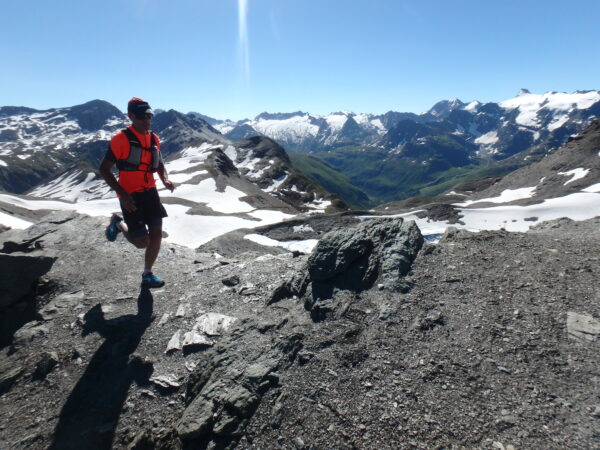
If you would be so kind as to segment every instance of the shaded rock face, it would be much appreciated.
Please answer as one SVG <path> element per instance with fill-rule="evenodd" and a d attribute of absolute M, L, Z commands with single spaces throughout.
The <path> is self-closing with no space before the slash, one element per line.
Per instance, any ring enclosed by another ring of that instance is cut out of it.
<path fill-rule="evenodd" d="M 4 254 L 0 254 L 0 308 L 4 308 L 16 302 L 26 295 L 31 292 L 33 283 L 50 270 L 56 258 L 43 255 L 33 255 L 18 253 L 14 253 L 9 255 Z"/>
<path fill-rule="evenodd" d="M 357 293 L 370 289 L 378 279 L 382 287 L 394 292 L 403 292 L 409 287 L 401 278 L 409 272 L 412 263 L 423 244 L 423 238 L 415 222 L 404 222 L 402 218 L 391 219 L 385 218 L 367 221 L 352 229 L 339 229 L 326 234 L 319 242 L 308 259 L 306 271 L 295 275 L 291 280 L 285 282 L 275 290 L 271 302 L 294 295 L 305 298 L 305 307 L 310 310 L 312 319 L 318 321 L 327 317 L 335 309 L 332 300 L 336 291 L 348 291 Z"/>
<path fill-rule="evenodd" d="M 13 240 L 5 241 L 0 252 L 0 349 L 9 343 L 15 331 L 24 323 L 30 320 L 35 313 L 36 304 L 35 295 L 39 287 L 39 279 L 50 271 L 57 258 L 53 252 L 44 251 L 39 238 L 44 235 L 43 231 L 36 237 L 29 237 L 22 239 L 16 238 L 18 231 L 10 230 L 1 235 L 7 237 L 14 236 Z"/>

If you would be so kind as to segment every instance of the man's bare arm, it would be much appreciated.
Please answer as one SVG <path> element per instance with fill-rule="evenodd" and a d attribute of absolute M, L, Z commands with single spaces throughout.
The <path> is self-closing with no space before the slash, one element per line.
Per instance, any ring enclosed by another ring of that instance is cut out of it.
<path fill-rule="evenodd" d="M 111 170 L 114 164 L 115 163 L 105 158 L 101 162 L 99 169 L 100 174 L 109 186 L 110 187 L 117 192 L 120 197 L 120 200 L 124 207 L 128 211 L 135 211 L 136 209 L 135 204 L 131 195 L 126 192 L 119 184 Z"/>
<path fill-rule="evenodd" d="M 175 189 L 175 185 L 168 178 L 168 174 L 164 165 L 161 161 L 157 170 L 157 172 L 159 176 L 165 187 L 171 191 L 171 192 Z"/>

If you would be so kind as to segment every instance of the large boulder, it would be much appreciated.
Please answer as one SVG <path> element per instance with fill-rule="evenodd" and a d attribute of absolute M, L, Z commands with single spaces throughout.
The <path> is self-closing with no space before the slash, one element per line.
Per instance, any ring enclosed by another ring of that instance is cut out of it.
<path fill-rule="evenodd" d="M 0 254 L 0 308 L 4 308 L 11 305 L 30 293 L 31 293 L 34 282 L 49 271 L 56 259 L 56 257 L 45 255 L 26 254 L 24 253 L 17 252 L 9 254 Z"/>
<path fill-rule="evenodd" d="M 308 259 L 306 270 L 278 286 L 270 299 L 270 303 L 292 296 L 303 297 L 313 319 L 323 318 L 323 314 L 337 291 L 360 292 L 369 289 L 377 282 L 385 289 L 395 292 L 403 292 L 407 287 L 403 279 L 408 272 L 424 241 L 419 229 L 413 221 L 406 222 L 401 218 L 378 218 L 363 222 L 354 228 L 344 228 L 331 231 L 322 237 Z"/>

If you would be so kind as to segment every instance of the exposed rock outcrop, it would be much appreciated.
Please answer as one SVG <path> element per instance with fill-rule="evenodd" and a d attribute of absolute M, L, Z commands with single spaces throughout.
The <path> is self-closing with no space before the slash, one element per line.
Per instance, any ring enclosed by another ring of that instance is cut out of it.
<path fill-rule="evenodd" d="M 414 222 L 405 222 L 401 219 L 380 218 L 366 221 L 354 228 L 338 229 L 323 236 L 309 257 L 305 271 L 294 275 L 291 279 L 281 284 L 274 292 L 269 303 L 273 303 L 283 298 L 296 295 L 304 298 L 306 308 L 310 310 L 313 320 L 322 320 L 333 311 L 332 301 L 335 291 L 341 290 L 355 292 L 361 292 L 371 288 L 377 280 L 385 288 L 393 292 L 401 292 L 407 290 L 409 286 L 401 279 L 410 270 L 411 264 L 423 244 L 423 237 Z"/>
<path fill-rule="evenodd" d="M 199 368 L 192 374 L 188 383 L 187 397 L 190 401 L 176 427 L 177 432 L 182 439 L 197 446 L 203 446 L 210 443 L 224 445 L 239 438 L 265 392 L 271 387 L 277 385 L 279 378 L 276 372 L 286 368 L 292 364 L 301 346 L 302 335 L 298 333 L 285 334 L 273 342 L 256 328 L 256 324 L 246 321 L 203 357 L 199 364 Z M 245 346 L 249 339 L 254 345 L 250 348 Z"/>

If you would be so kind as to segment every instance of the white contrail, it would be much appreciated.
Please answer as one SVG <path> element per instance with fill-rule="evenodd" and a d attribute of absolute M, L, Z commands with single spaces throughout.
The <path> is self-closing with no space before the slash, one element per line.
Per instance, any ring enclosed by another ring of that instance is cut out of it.
<path fill-rule="evenodd" d="M 243 69 L 246 80 L 249 80 L 250 72 L 249 45 L 248 41 L 247 20 L 248 4 L 248 0 L 238 0 L 238 9 L 239 35 L 241 55 Z"/>

